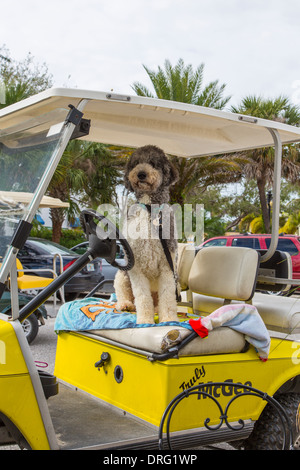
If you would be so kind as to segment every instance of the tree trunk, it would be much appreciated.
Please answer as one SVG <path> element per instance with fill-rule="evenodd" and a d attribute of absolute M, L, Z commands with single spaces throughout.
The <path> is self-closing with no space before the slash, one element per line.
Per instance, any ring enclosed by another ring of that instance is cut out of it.
<path fill-rule="evenodd" d="M 62 227 L 64 219 L 64 213 L 63 209 L 54 208 L 50 208 L 50 217 L 52 221 L 52 241 L 57 242 L 55 243 L 60 243 L 60 239 L 62 234 Z"/>
<path fill-rule="evenodd" d="M 270 220 L 267 202 L 266 196 L 265 185 L 265 178 L 261 178 L 257 180 L 257 184 L 258 188 L 261 207 L 263 220 L 265 229 L 265 233 L 270 233 Z"/>
<path fill-rule="evenodd" d="M 62 227 L 65 217 L 65 210 L 60 208 L 50 208 L 50 216 L 52 223 L 52 241 L 57 242 L 55 243 L 60 243 L 60 239 L 62 234 Z M 62 201 L 66 201 L 68 192 L 65 180 L 64 182 L 54 188 L 49 192 L 49 196 L 60 199 Z"/>

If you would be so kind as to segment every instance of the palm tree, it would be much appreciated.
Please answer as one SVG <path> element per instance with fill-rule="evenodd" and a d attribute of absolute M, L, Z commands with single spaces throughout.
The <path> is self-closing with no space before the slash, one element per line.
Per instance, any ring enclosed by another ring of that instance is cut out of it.
<path fill-rule="evenodd" d="M 70 203 L 70 208 L 67 212 L 68 218 L 73 217 L 79 212 L 82 205 L 90 207 L 97 208 L 100 204 L 116 202 L 116 187 L 120 180 L 119 162 L 105 146 L 101 144 L 84 142 L 79 140 L 72 140 L 68 145 L 58 165 L 47 191 L 49 195 Z M 62 209 L 51 209 L 50 214 L 52 221 L 53 232 L 52 233 L 52 240 L 59 243 L 62 231 L 62 225 L 66 214 L 66 210 Z"/>
<path fill-rule="evenodd" d="M 83 188 L 85 179 L 84 171 L 80 168 L 76 168 L 76 161 L 81 155 L 84 149 L 84 145 L 81 141 L 73 140 L 68 145 L 58 165 L 47 190 L 47 194 L 52 197 L 61 199 L 62 201 L 71 203 L 71 211 L 74 212 L 74 204 L 72 204 L 71 194 L 71 190 L 76 192 Z M 50 210 L 50 217 L 52 221 L 52 241 L 59 243 L 62 232 L 62 227 L 66 213 L 66 209 L 52 208 Z"/>
<path fill-rule="evenodd" d="M 247 179 L 255 179 L 258 188 L 264 226 L 266 233 L 270 233 L 270 220 L 266 195 L 266 189 L 272 187 L 274 171 L 274 148 L 263 148 L 249 151 L 245 155 L 249 161 L 242 165 L 243 172 Z M 287 97 L 281 96 L 274 99 L 265 99 L 261 97 L 250 96 L 243 99 L 240 105 L 237 107 L 232 106 L 231 111 L 237 113 L 251 115 L 261 118 L 278 121 L 292 125 L 299 125 L 300 119 L 300 111 L 298 106 L 292 105 Z M 284 147 L 282 166 L 282 174 L 284 178 L 293 183 L 299 182 L 299 174 L 300 168 L 298 147 L 294 145 Z"/>
<path fill-rule="evenodd" d="M 154 89 L 154 95 L 146 86 L 136 81 L 132 86 L 137 95 L 141 96 L 154 97 L 161 99 L 177 101 L 203 106 L 223 109 L 231 98 L 230 96 L 224 97 L 225 84 L 219 85 L 218 79 L 203 87 L 203 81 L 204 65 L 203 63 L 194 70 L 191 64 L 185 65 L 183 59 L 179 59 L 176 65 L 173 67 L 169 60 L 165 60 L 164 68 L 159 66 L 157 71 L 153 71 L 144 65 L 143 66 L 151 81 Z M 184 204 L 189 196 L 198 185 L 200 178 L 203 182 L 203 186 L 216 182 L 222 174 L 223 180 L 225 172 L 231 180 L 234 176 L 234 172 L 239 170 L 237 163 L 230 162 L 229 159 L 210 157 L 203 159 L 184 158 L 173 156 L 172 160 L 179 172 L 179 181 L 170 189 L 170 203 Z"/>
<path fill-rule="evenodd" d="M 125 159 L 120 157 L 120 152 L 104 144 L 92 143 L 88 145 L 77 160 L 76 165 L 79 168 L 84 171 L 85 176 L 84 193 L 81 198 L 81 201 L 96 209 L 101 204 L 117 204 L 117 197 L 116 188 L 121 182 L 121 171 L 125 164 Z M 126 153 L 125 149 L 122 150 Z"/>
<path fill-rule="evenodd" d="M 223 94 L 225 89 L 226 84 L 218 85 L 218 80 L 214 81 L 203 87 L 203 79 L 204 65 L 203 63 L 194 70 L 191 64 L 185 66 L 183 59 L 179 59 L 177 64 L 173 67 L 169 60 L 165 60 L 164 69 L 159 66 L 157 72 L 151 70 L 143 64 L 143 66 L 149 77 L 154 88 L 155 96 L 143 84 L 136 82 L 131 86 L 138 96 L 146 96 L 198 105 L 223 109 L 230 99 L 230 96 L 223 98 Z"/>
<path fill-rule="evenodd" d="M 244 156 L 235 155 L 226 155 L 224 156 L 211 156 L 199 158 L 190 158 L 172 157 L 172 161 L 178 169 L 179 175 L 179 180 L 170 189 L 170 200 L 171 204 L 178 204 L 182 205 L 188 201 L 195 200 L 206 191 L 208 187 L 212 185 L 223 184 L 224 182 L 231 183 L 238 182 L 241 178 L 241 169 L 240 164 L 245 162 Z"/>

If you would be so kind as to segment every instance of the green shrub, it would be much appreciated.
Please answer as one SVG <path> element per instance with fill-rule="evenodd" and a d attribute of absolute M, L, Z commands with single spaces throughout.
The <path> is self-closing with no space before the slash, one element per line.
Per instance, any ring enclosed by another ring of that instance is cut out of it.
<path fill-rule="evenodd" d="M 65 247 L 70 248 L 87 240 L 82 229 L 62 229 L 62 235 L 60 240 L 60 244 Z M 33 227 L 30 234 L 31 237 L 36 237 L 45 239 L 52 240 L 52 229 L 50 228 L 44 227 L 38 223 L 34 223 Z"/>
<path fill-rule="evenodd" d="M 76 245 L 85 241 L 86 241 L 86 238 L 84 233 L 83 230 L 79 229 L 63 229 L 62 231 L 62 235 L 60 240 L 60 244 L 68 248 L 70 248 Z"/>
<path fill-rule="evenodd" d="M 42 226 L 42 225 L 35 222 L 33 224 L 33 228 L 31 229 L 30 236 L 33 237 L 43 238 L 49 240 L 53 239 L 52 238 L 52 229 Z"/>

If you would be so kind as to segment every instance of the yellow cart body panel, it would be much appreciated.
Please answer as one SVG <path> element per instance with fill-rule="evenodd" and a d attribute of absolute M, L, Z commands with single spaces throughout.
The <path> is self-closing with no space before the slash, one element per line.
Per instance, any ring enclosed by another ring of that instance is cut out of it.
<path fill-rule="evenodd" d="M 39 407 L 36 395 L 28 369 L 17 337 L 13 326 L 11 322 L 0 319 L 0 412 L 12 422 L 17 427 L 32 449 L 45 450 L 50 449 L 50 447 L 44 424 Z"/>
<path fill-rule="evenodd" d="M 299 366 L 291 361 L 293 342 L 272 339 L 270 359 L 266 362 L 260 361 L 252 346 L 246 353 L 223 354 L 187 357 L 152 362 L 145 356 L 105 342 L 87 334 L 61 332 L 58 337 L 55 372 L 58 379 L 105 401 L 154 425 L 159 426 L 164 411 L 173 398 L 186 389 L 198 384 L 207 383 L 207 392 L 212 394 L 224 408 L 232 397 L 237 397 L 241 390 L 229 384 L 238 383 L 251 386 L 272 395 L 289 379 L 299 374 Z M 184 430 L 203 426 L 206 418 L 210 418 L 210 424 L 220 423 L 220 411 L 215 402 L 204 395 L 197 394 L 182 402 L 181 406 L 176 409 L 172 418 L 172 431 Z M 266 403 L 258 398 L 246 396 L 233 401 L 228 414 L 230 422 L 241 418 L 257 420 Z M 94 367 L 103 352 L 109 353 L 110 359 L 102 368 Z M 227 382 L 229 386 L 209 386 L 210 382 Z"/>

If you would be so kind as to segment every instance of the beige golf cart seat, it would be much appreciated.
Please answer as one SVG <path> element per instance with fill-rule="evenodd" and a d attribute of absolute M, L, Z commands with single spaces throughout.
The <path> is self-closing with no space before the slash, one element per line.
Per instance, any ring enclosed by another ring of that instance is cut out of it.
<path fill-rule="evenodd" d="M 238 247 L 209 247 L 201 249 L 194 261 L 190 272 L 188 282 L 189 288 L 192 292 L 192 308 L 193 312 L 203 316 L 208 315 L 223 305 L 225 296 L 234 303 L 246 301 L 251 289 L 251 284 L 254 273 L 250 274 L 254 267 L 249 265 L 249 272 L 245 271 L 238 274 L 238 261 L 241 254 L 235 253 Z M 300 334 L 300 300 L 296 298 L 265 294 L 265 293 L 256 292 L 251 294 L 248 300 L 256 307 L 266 326 L 270 330 L 290 334 Z M 279 262 L 281 273 L 277 272 L 278 277 L 287 277 L 291 278 L 291 266 L 288 255 L 283 253 L 280 259 L 286 262 L 285 266 Z M 263 287 L 267 290 L 272 289 L 272 282 L 264 284 L 263 279 L 260 275 L 262 266 L 266 266 L 266 264 L 260 263 L 258 271 L 258 281 L 256 286 L 261 291 Z M 224 270 L 220 270 L 215 266 L 209 264 L 214 262 L 219 258 L 218 267 L 223 264 Z M 234 291 L 239 292 L 243 295 L 243 299 L 238 299 L 238 295 L 232 295 Z M 274 258 L 276 267 L 278 263 L 276 255 Z M 237 277 L 231 275 L 235 269 Z M 226 269 L 229 273 L 226 279 Z M 244 262 L 248 263 L 245 256 Z"/>
<path fill-rule="evenodd" d="M 189 307 L 190 312 L 195 311 L 195 307 L 192 302 L 196 294 L 220 298 L 220 302 L 224 304 L 224 299 L 231 300 L 236 300 L 249 301 L 253 296 L 257 279 L 259 256 L 250 252 L 250 248 L 230 247 L 212 247 L 200 249 L 197 255 L 193 246 L 185 244 L 179 244 L 178 267 L 178 275 L 181 288 L 183 295 L 183 300 L 179 305 Z"/>
<path fill-rule="evenodd" d="M 293 275 L 293 272 L 291 256 L 289 253 L 277 250 L 276 250 L 272 256 L 268 260 L 260 262 L 259 272 L 258 279 L 256 287 L 257 290 L 273 292 L 281 292 L 283 293 L 289 291 L 291 285 L 286 282 L 284 283 L 283 279 L 291 279 Z M 262 257 L 268 250 L 258 250 Z"/>
<path fill-rule="evenodd" d="M 178 243 L 178 251 L 177 270 L 181 291 L 187 291 L 189 288 L 189 274 L 196 255 L 196 251 L 194 246 L 190 244 Z"/>
<path fill-rule="evenodd" d="M 259 256 L 256 251 L 248 248 L 234 248 L 229 250 L 222 247 L 214 247 L 201 250 L 195 258 L 195 249 L 188 246 L 180 246 L 178 264 L 178 273 L 182 287 L 206 297 L 213 295 L 224 303 L 230 300 L 247 301 L 252 297 L 255 289 L 259 260 Z M 102 339 L 113 341 L 126 346 L 153 353 L 162 353 L 169 347 L 179 342 L 190 334 L 190 329 L 178 326 L 159 326 L 146 328 L 132 328 L 120 330 L 93 330 L 92 335 L 98 336 Z M 219 327 L 210 332 L 207 338 L 196 338 L 185 346 L 179 352 L 179 356 L 186 356 L 241 352 L 246 346 L 244 335 L 227 327 Z M 84 333 L 90 337 L 92 333 Z"/>
<path fill-rule="evenodd" d="M 194 293 L 221 298 L 228 301 L 235 300 L 246 302 L 252 299 L 255 289 L 257 279 L 259 263 L 259 254 L 254 250 L 249 248 L 231 247 L 221 247 L 208 247 L 200 250 L 197 255 L 191 267 L 188 280 L 189 289 Z"/>

